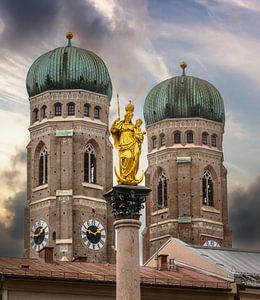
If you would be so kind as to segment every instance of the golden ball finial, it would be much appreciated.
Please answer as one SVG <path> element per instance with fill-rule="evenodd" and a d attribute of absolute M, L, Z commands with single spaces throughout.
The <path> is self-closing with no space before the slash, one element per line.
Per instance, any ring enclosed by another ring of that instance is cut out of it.
<path fill-rule="evenodd" d="M 131 102 L 131 99 L 129 102 L 125 107 L 125 111 L 128 112 L 133 112 L 134 110 L 134 106 Z"/>
<path fill-rule="evenodd" d="M 187 66 L 187 63 L 184 61 L 183 60 L 180 64 L 180 68 L 181 67 L 183 71 L 182 75 L 185 76 L 185 70 Z"/>
<path fill-rule="evenodd" d="M 71 40 L 73 37 L 73 33 L 71 32 L 67 32 L 66 34 L 66 38 L 69 40 Z"/>
<path fill-rule="evenodd" d="M 186 69 L 187 65 L 188 64 L 184 61 L 183 60 L 180 64 L 180 66 L 183 70 Z"/>

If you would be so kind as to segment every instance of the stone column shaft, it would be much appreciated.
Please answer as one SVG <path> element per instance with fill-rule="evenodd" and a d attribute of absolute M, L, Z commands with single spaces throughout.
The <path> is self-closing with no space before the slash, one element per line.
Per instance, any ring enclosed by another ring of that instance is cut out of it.
<path fill-rule="evenodd" d="M 132 219 L 122 219 L 114 222 L 115 228 L 117 232 L 117 236 L 116 271 L 117 288 L 116 295 L 116 300 L 135 300 L 140 299 L 140 278 L 139 255 L 139 229 L 141 225 L 140 221 Z"/>

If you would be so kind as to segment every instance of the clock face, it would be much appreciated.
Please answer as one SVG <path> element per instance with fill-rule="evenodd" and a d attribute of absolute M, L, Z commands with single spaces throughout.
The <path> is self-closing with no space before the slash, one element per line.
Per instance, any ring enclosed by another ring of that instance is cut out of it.
<path fill-rule="evenodd" d="M 93 250 L 98 250 L 102 248 L 104 246 L 106 238 L 106 234 L 104 226 L 99 222 L 97 220 L 91 219 L 87 221 L 86 221 L 81 228 L 81 236 L 85 245 L 89 248 Z"/>
<path fill-rule="evenodd" d="M 203 245 L 203 246 L 212 247 L 220 247 L 220 244 L 214 240 L 207 240 Z"/>
<path fill-rule="evenodd" d="M 34 251 L 38 252 L 46 246 L 49 236 L 49 229 L 47 224 L 45 221 L 39 220 L 34 224 L 32 228 L 30 237 L 31 247 Z"/>

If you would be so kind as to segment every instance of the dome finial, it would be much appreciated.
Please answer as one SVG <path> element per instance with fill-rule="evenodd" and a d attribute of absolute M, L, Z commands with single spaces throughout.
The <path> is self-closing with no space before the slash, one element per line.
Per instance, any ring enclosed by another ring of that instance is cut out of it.
<path fill-rule="evenodd" d="M 185 70 L 187 66 L 187 63 L 184 61 L 183 60 L 180 64 L 181 69 L 182 67 L 183 73 L 182 71 L 182 76 L 183 76 L 187 75 L 185 74 Z"/>
<path fill-rule="evenodd" d="M 71 47 L 71 40 L 73 37 L 73 33 L 72 32 L 68 32 L 66 33 L 66 37 L 68 40 L 68 45 L 66 46 Z"/>

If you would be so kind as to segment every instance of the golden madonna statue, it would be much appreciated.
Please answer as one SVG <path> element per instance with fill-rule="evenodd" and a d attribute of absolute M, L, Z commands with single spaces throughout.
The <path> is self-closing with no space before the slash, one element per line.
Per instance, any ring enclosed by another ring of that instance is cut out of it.
<path fill-rule="evenodd" d="M 126 113 L 123 120 L 120 120 L 120 117 L 114 121 L 111 127 L 111 133 L 113 137 L 114 141 L 114 146 L 119 152 L 119 161 L 120 173 L 117 172 L 116 168 L 114 168 L 119 183 L 124 184 L 133 185 L 137 185 L 143 180 L 144 176 L 143 170 L 140 179 L 136 178 L 137 173 L 139 168 L 139 163 L 141 151 L 141 147 L 144 137 L 145 132 L 142 132 L 141 127 L 142 123 L 143 123 L 141 119 L 137 119 L 135 124 L 132 123 L 133 113 L 134 109 L 134 105 L 129 101 L 125 108 Z"/>

